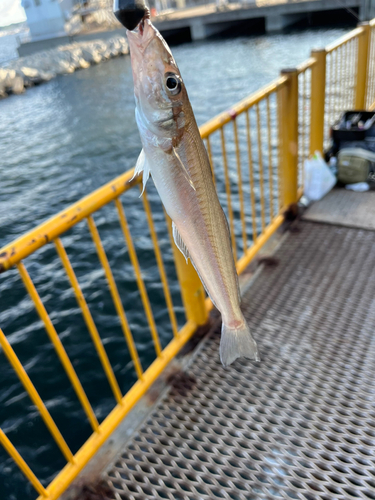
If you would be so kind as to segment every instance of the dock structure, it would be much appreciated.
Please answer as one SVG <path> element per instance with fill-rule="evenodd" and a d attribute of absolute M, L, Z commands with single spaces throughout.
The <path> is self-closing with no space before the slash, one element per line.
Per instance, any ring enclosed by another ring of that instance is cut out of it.
<path fill-rule="evenodd" d="M 219 360 L 220 329 L 218 324 L 199 345 L 189 363 L 148 415 L 106 472 L 105 479 L 112 492 L 112 500 L 168 499 L 175 500 L 219 499 L 254 500 L 277 498 L 338 500 L 351 498 L 374 499 L 375 471 L 375 395 L 373 382 L 375 375 L 375 224 L 369 227 L 366 214 L 375 208 L 375 193 L 350 193 L 342 189 L 331 192 L 328 198 L 313 205 L 299 222 L 281 230 L 279 245 L 273 255 L 274 265 L 262 264 L 243 295 L 243 310 L 259 346 L 262 359 L 261 364 L 241 359 L 224 369 Z M 343 202 L 346 206 L 345 219 L 341 219 Z M 358 217 L 358 208 L 364 219 Z"/>
<path fill-rule="evenodd" d="M 269 33 L 276 33 L 316 14 L 335 13 L 339 14 L 345 11 L 351 19 L 357 18 L 364 22 L 375 16 L 375 0 L 249 0 L 241 2 L 216 2 L 162 12 L 152 19 L 155 25 L 164 37 L 176 36 L 189 37 L 193 40 L 201 40 L 225 33 L 235 33 L 237 29 L 250 33 L 254 28 L 263 30 Z M 29 41 L 22 43 L 17 49 L 20 57 L 70 43 L 88 41 L 96 39 L 108 39 L 114 36 L 124 34 L 124 28 L 114 24 L 111 29 L 87 31 L 80 33 L 70 34 L 61 32 L 49 35 L 35 36 Z M 84 7 L 79 11 L 84 15 L 96 9 Z M 37 7 L 37 12 L 41 11 L 42 7 Z M 48 30 L 48 23 L 44 28 Z"/>
<path fill-rule="evenodd" d="M 199 40 L 228 31 L 252 22 L 264 22 L 265 32 L 277 32 L 307 17 L 312 13 L 322 13 L 329 11 L 339 11 L 353 9 L 359 14 L 360 19 L 365 20 L 373 6 L 364 0 L 298 0 L 294 1 L 276 0 L 253 0 L 248 2 L 234 3 L 226 3 L 220 7 L 214 3 L 175 11 L 164 15 L 157 16 L 154 20 L 155 25 L 163 35 L 175 34 L 182 30 L 190 30 L 191 40 Z"/>
<path fill-rule="evenodd" d="M 363 21 L 368 20 L 375 16 L 375 0 L 250 0 L 245 2 L 211 3 L 168 11 L 153 18 L 153 22 L 164 37 L 180 35 L 187 32 L 192 40 L 201 40 L 227 32 L 233 33 L 237 29 L 247 27 L 246 31 L 251 32 L 254 26 L 260 27 L 269 33 L 279 32 L 288 27 L 314 14 L 322 14 L 329 12 L 348 12 L 352 18 L 357 17 Z M 111 29 L 102 31 L 97 30 L 73 34 L 61 33 L 50 36 L 35 37 L 30 41 L 22 43 L 17 49 L 20 57 L 51 48 L 76 42 L 89 41 L 95 39 L 107 39 L 113 36 L 124 34 L 124 29 L 116 25 Z M 83 14 L 91 12 L 93 8 L 83 8 L 79 12 Z M 39 12 L 42 7 L 38 7 Z"/>

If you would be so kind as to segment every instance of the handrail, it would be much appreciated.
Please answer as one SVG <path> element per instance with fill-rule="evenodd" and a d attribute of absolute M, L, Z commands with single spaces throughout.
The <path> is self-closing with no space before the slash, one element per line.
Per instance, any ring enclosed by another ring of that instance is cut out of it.
<path fill-rule="evenodd" d="M 332 52 L 341 46 L 358 37 L 363 35 L 364 31 L 363 27 L 358 27 L 349 33 L 341 37 L 336 41 L 330 44 L 326 47 L 326 50 L 327 54 Z"/>
<path fill-rule="evenodd" d="M 266 98 L 286 84 L 287 79 L 285 77 L 281 76 L 273 82 L 265 86 L 236 104 L 229 110 L 223 112 L 212 119 L 200 127 L 200 131 L 202 139 L 206 139 L 210 135 L 221 128 L 226 124 L 233 120 L 236 116 L 246 111 L 251 107 L 257 104 L 262 100 Z"/>
<path fill-rule="evenodd" d="M 20 237 L 4 247 L 0 249 L 0 273 L 4 272 L 23 259 L 29 256 L 44 245 L 56 238 L 71 228 L 79 222 L 122 194 L 122 193 L 141 182 L 141 178 L 138 176 L 133 179 L 134 171 L 134 167 L 101 187 L 38 226 Z"/>
<path fill-rule="evenodd" d="M 296 67 L 297 71 L 298 76 L 299 75 L 303 73 L 307 70 L 313 68 L 317 63 L 316 58 L 312 57 L 311 57 Z"/>

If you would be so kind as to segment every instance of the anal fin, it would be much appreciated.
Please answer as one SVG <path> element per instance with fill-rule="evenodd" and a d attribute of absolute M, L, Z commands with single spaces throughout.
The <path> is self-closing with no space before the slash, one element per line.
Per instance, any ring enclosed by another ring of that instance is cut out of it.
<path fill-rule="evenodd" d="M 207 294 L 211 300 L 214 306 L 217 308 L 217 307 L 203 279 L 188 250 L 176 226 L 174 222 L 172 220 L 172 225 L 173 235 L 174 241 L 177 247 L 181 252 L 184 256 L 187 264 L 187 262 L 189 258 L 198 275 L 201 282 Z"/>

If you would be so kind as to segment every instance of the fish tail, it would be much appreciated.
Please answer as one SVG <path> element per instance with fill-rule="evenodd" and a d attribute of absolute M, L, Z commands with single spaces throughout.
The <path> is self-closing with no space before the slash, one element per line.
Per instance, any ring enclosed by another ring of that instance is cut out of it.
<path fill-rule="evenodd" d="M 223 323 L 222 326 L 220 348 L 220 360 L 225 368 L 239 357 L 245 357 L 256 361 L 260 361 L 260 357 L 256 343 L 245 320 L 244 320 L 243 324 L 237 328 L 229 327 Z"/>

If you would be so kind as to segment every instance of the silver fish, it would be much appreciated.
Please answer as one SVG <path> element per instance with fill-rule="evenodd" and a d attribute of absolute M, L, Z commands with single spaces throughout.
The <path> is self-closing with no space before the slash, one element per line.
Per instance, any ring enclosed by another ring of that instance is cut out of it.
<path fill-rule="evenodd" d="M 167 213 L 172 220 L 174 241 L 186 259 L 190 258 L 210 298 L 222 315 L 222 331 L 220 349 L 220 359 L 224 366 L 231 364 L 236 358 L 242 356 L 259 361 L 258 349 L 240 308 L 240 295 L 237 275 L 231 247 L 228 223 L 218 199 L 214 185 L 208 156 L 200 135 L 181 75 L 168 45 L 146 15 L 137 29 L 128 32 L 136 102 L 136 119 L 143 145 L 143 149 L 136 164 L 135 175 L 143 173 L 143 187 L 151 175 Z"/>

